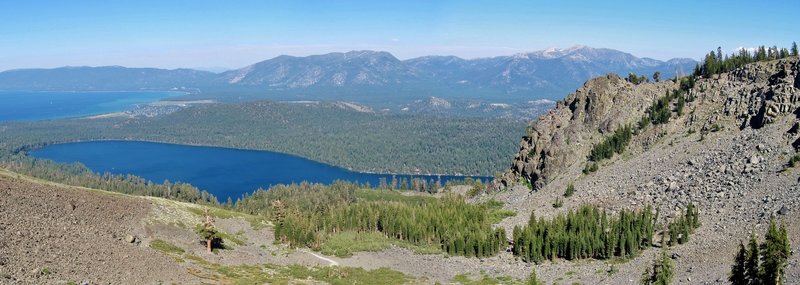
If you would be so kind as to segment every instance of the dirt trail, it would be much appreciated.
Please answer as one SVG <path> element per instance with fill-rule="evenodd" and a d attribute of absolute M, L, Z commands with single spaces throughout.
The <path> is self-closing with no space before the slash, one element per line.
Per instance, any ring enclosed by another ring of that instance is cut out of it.
<path fill-rule="evenodd" d="M 317 254 L 313 252 L 311 252 L 307 250 L 301 250 L 321 260 L 328 262 L 330 264 L 327 266 L 339 266 L 339 262 L 338 262 L 334 260 Z"/>

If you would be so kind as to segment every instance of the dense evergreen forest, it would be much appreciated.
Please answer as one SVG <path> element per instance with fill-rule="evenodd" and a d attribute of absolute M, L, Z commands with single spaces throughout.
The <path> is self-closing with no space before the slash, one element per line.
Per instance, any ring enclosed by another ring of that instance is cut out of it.
<path fill-rule="evenodd" d="M 521 256 L 524 261 L 538 263 L 546 259 L 562 258 L 570 260 L 588 258 L 608 259 L 615 256 L 624 257 L 635 256 L 642 250 L 651 245 L 653 235 L 655 220 L 652 214 L 652 209 L 648 207 L 638 213 L 622 210 L 615 216 L 610 216 L 596 207 L 585 205 L 575 211 L 570 210 L 566 215 L 562 214 L 557 216 L 550 220 L 538 219 L 532 214 L 528 223 L 525 227 L 515 227 L 513 234 L 515 240 L 513 250 L 513 255 Z"/>
<path fill-rule="evenodd" d="M 523 227 L 515 226 L 513 231 L 514 243 L 512 253 L 527 262 L 539 262 L 561 258 L 569 260 L 590 258 L 605 259 L 616 257 L 628 258 L 637 255 L 643 250 L 655 245 L 654 239 L 657 226 L 658 212 L 654 215 L 652 207 L 648 206 L 639 211 L 620 210 L 616 215 L 610 215 L 596 206 L 584 205 L 575 211 L 570 210 L 565 214 L 560 214 L 549 220 L 538 218 L 532 213 L 527 224 Z M 676 242 L 682 244 L 689 240 L 689 236 L 699 225 L 698 212 L 690 202 L 684 213 L 666 226 L 662 226 L 660 244 L 671 246 Z"/>
<path fill-rule="evenodd" d="M 515 150 L 516 142 L 524 133 L 526 121 L 487 118 L 443 117 L 361 112 L 333 103 L 302 104 L 254 102 L 241 104 L 215 104 L 193 107 L 167 115 L 153 118 L 70 119 L 34 122 L 0 123 L 0 148 L 8 150 L 35 147 L 51 143 L 84 140 L 113 139 L 140 140 L 276 151 L 293 154 L 354 170 L 368 172 L 455 174 L 491 176 L 508 165 L 508 154 Z"/>
<path fill-rule="evenodd" d="M 434 246 L 449 254 L 476 257 L 492 256 L 506 247 L 506 232 L 501 228 L 493 229 L 492 225 L 511 213 L 500 209 L 501 204 L 494 202 L 475 204 L 467 203 L 462 196 L 445 195 L 441 199 L 429 196 L 403 195 L 396 191 L 382 190 L 361 190 L 358 185 L 345 182 L 337 182 L 329 186 L 305 183 L 297 185 L 279 186 L 257 192 L 236 203 L 234 209 L 253 214 L 261 214 L 269 217 L 276 223 L 275 232 L 276 238 L 292 246 L 306 246 L 317 250 L 331 235 L 345 231 L 363 234 L 378 232 L 389 238 L 409 242 L 414 245 Z"/>

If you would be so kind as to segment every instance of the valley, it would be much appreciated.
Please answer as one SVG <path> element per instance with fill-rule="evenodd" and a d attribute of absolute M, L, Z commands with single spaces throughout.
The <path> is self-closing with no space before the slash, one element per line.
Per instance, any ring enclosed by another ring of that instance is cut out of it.
<path fill-rule="evenodd" d="M 138 180 L 92 176 L 69 168 L 27 160 L 24 152 L 5 156 L 2 181 L 10 201 L 24 201 L 26 196 L 14 191 L 69 191 L 67 210 L 82 209 L 93 196 L 146 201 L 135 208 L 138 214 L 120 228 L 97 229 L 112 232 L 107 242 L 180 268 L 181 275 L 151 274 L 155 280 L 178 283 L 293 283 L 302 280 L 336 284 L 358 282 L 389 284 L 418 283 L 521 284 L 535 271 L 537 279 L 550 283 L 615 284 L 636 282 L 661 254 L 670 260 L 674 283 L 699 284 L 727 282 L 738 243 L 755 234 L 761 237 L 773 220 L 786 228 L 788 252 L 798 252 L 800 197 L 797 193 L 798 173 L 794 163 L 797 118 L 794 112 L 800 74 L 800 61 L 794 57 L 754 62 L 712 74 L 653 83 L 633 83 L 613 74 L 593 78 L 532 124 L 519 145 L 510 168 L 491 184 L 451 184 L 428 191 L 373 189 L 345 182 L 275 186 L 244 197 L 234 204 L 221 203 L 208 194 L 184 196 L 164 195 L 172 200 L 115 194 L 63 185 L 87 179 L 96 185 L 112 185 L 124 193 L 150 197 L 146 192 L 126 192 Z M 35 138 L 54 138 L 93 125 L 104 138 L 127 125 L 158 124 L 158 118 L 116 120 L 78 119 L 4 124 L 6 150 L 48 144 Z M 306 115 L 309 108 L 334 114 L 346 110 L 352 123 L 361 115 L 377 116 L 346 104 L 260 102 L 238 105 L 201 105 L 176 112 L 168 116 L 207 117 L 234 106 L 251 119 L 265 113 L 290 122 L 293 110 Z M 96 284 L 126 278 L 107 264 L 85 261 L 108 270 L 101 274 L 79 273 L 82 265 L 48 264 L 42 256 L 21 262 L 15 253 L 9 264 L 38 263 L 31 272 L 4 269 L 5 277 L 25 283 L 35 280 L 90 280 Z M 581 230 L 545 238 L 542 247 L 526 247 L 540 241 L 521 239 L 521 226 L 553 227 L 549 231 L 558 231 L 563 219 L 575 219 L 579 212 L 597 217 L 599 210 L 614 230 L 590 234 L 605 247 L 604 254 L 579 241 L 589 238 Z M 223 243 L 210 255 L 191 228 L 200 223 L 208 206 Z M 800 256 L 791 253 L 785 257 L 785 285 L 800 279 Z M 21 236 L 42 234 L 45 241 L 52 230 L 28 232 L 11 228 Z M 48 182 L 19 172 L 59 178 L 60 183 Z M 683 228 L 688 213 L 694 213 L 691 228 Z M 16 227 L 18 223 L 6 220 L 0 225 Z M 15 242 L 3 247 L 20 251 Z M 259 112 L 267 107 L 285 112 Z M 60 205 L 46 204 L 44 208 L 65 208 Z M 3 208 L 18 207 L 26 203 L 14 203 Z M 626 229 L 624 220 L 637 226 Z M 597 147 L 604 141 L 608 152 Z"/>
<path fill-rule="evenodd" d="M 772 0 L 755 3 L 699 1 L 268 1 L 28 1 L 0 1 L 0 285 L 198 284 L 355 285 L 575 285 L 601 284 L 680 285 L 686 284 L 800 285 L 800 56 L 796 0 Z"/>

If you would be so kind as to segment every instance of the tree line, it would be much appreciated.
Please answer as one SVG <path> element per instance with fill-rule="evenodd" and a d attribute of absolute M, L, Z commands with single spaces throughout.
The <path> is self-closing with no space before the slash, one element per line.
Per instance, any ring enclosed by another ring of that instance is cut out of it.
<path fill-rule="evenodd" d="M 93 172 L 80 163 L 65 164 L 43 159 L 39 159 L 20 154 L 15 154 L 5 151 L 0 151 L 0 165 L 14 172 L 50 181 L 71 185 L 103 190 L 132 195 L 159 197 L 186 202 L 209 205 L 219 205 L 217 198 L 212 194 L 197 188 L 187 183 L 164 181 L 159 184 L 134 175 L 116 175 L 108 173 L 98 174 Z"/>
<path fill-rule="evenodd" d="M 588 157 L 589 162 L 586 165 L 583 171 L 584 174 L 588 174 L 597 171 L 599 167 L 598 164 L 601 160 L 611 158 L 616 153 L 621 154 L 627 146 L 632 138 L 633 132 L 630 125 L 626 125 L 619 128 L 609 137 L 604 138 L 601 142 L 593 146 Z"/>
<path fill-rule="evenodd" d="M 750 50 L 742 48 L 736 52 L 729 55 L 724 55 L 720 46 L 716 51 L 709 52 L 705 57 L 702 63 L 697 65 L 694 71 L 694 75 L 709 78 L 714 74 L 725 73 L 750 63 L 780 59 L 792 56 L 798 56 L 798 48 L 796 42 L 792 42 L 791 50 L 786 48 L 779 48 L 775 46 L 770 47 L 760 46 L 752 52 Z"/>

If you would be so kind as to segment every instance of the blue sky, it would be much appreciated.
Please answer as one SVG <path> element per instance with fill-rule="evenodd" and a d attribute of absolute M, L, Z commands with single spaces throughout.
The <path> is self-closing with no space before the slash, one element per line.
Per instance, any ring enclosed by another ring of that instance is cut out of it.
<path fill-rule="evenodd" d="M 698 58 L 720 45 L 726 50 L 761 45 L 789 46 L 792 41 L 800 41 L 800 1 L 548 1 L 201 1 L 29 1 L 0 1 L 0 69 L 78 65 L 103 65 L 146 66 L 167 68 L 186 67 L 218 67 L 237 68 L 282 54 L 301 55 L 365 49 L 389 51 L 402 59 L 425 55 L 454 55 L 469 58 L 505 55 L 554 47 L 566 48 L 577 44 L 618 49 L 637 55 L 661 59 L 680 57 Z"/>

